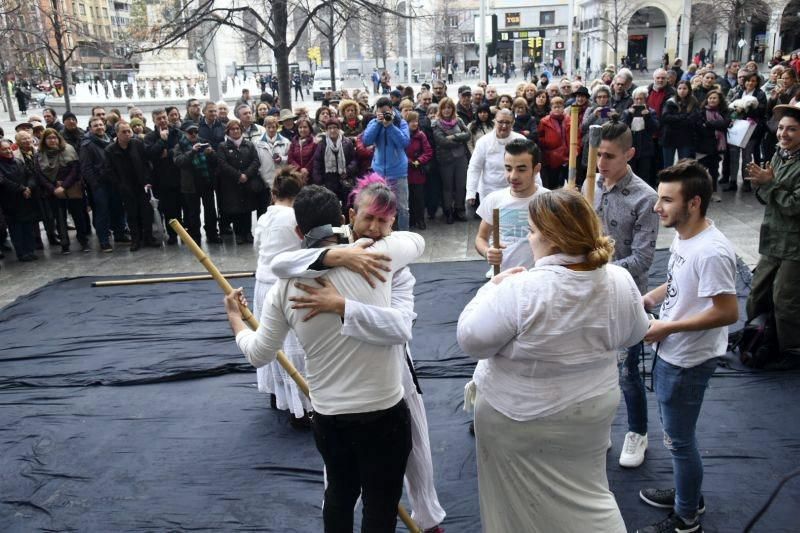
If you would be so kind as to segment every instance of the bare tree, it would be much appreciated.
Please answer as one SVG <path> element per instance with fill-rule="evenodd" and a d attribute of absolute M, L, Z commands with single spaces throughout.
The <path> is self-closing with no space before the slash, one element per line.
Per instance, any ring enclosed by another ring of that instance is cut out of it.
<path fill-rule="evenodd" d="M 435 50 L 442 58 L 440 67 L 455 61 L 458 50 L 462 45 L 462 27 L 464 20 L 465 12 L 457 8 L 453 0 L 441 0 L 435 8 L 433 17 L 434 45 Z"/>
<path fill-rule="evenodd" d="M 331 79 L 331 89 L 336 92 L 335 59 L 335 48 L 350 26 L 360 20 L 357 2 L 353 2 L 349 0 L 341 0 L 334 2 L 327 2 L 324 8 L 320 11 L 319 16 L 313 18 L 312 23 L 314 27 L 327 44 L 328 55 Z"/>
<path fill-rule="evenodd" d="M 642 6 L 642 5 L 634 0 L 602 0 L 598 6 L 598 16 L 599 24 L 597 28 L 586 31 L 585 33 L 594 35 L 596 39 L 608 45 L 613 53 L 614 66 L 619 64 L 620 35 L 626 35 L 628 26 L 632 17 Z"/>
<path fill-rule="evenodd" d="M 229 27 L 237 31 L 248 44 L 259 44 L 271 49 L 276 59 L 276 72 L 278 77 L 280 102 L 287 107 L 291 105 L 291 87 L 289 73 L 289 55 L 303 39 L 303 34 L 314 20 L 327 7 L 340 4 L 346 1 L 355 9 L 364 13 L 373 13 L 380 9 L 393 12 L 371 0 L 325 0 L 311 5 L 305 0 L 252 0 L 243 4 L 212 0 L 197 0 L 182 3 L 173 15 L 165 18 L 164 23 L 148 28 L 150 44 L 138 47 L 137 52 L 158 50 L 188 37 L 195 30 L 201 27 L 206 34 L 221 26 Z M 299 25 L 294 26 L 294 36 L 290 41 L 288 34 L 290 15 Z"/>

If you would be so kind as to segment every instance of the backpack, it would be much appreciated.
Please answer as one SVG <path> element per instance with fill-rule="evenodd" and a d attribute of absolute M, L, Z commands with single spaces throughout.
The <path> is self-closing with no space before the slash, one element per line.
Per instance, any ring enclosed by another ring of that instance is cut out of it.
<path fill-rule="evenodd" d="M 780 355 L 774 318 L 774 314 L 770 312 L 759 315 L 747 321 L 742 329 L 729 335 L 728 351 L 738 351 L 740 361 L 746 366 L 751 368 L 762 369 L 779 360 Z"/>

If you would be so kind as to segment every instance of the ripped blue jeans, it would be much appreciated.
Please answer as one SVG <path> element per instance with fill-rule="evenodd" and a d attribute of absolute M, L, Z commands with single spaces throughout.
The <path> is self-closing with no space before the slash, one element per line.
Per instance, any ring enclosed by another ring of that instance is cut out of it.
<path fill-rule="evenodd" d="M 659 413 L 663 428 L 665 447 L 671 452 L 676 493 L 674 510 L 680 516 L 686 518 L 694 517 L 697 513 L 703 478 L 703 466 L 696 439 L 696 427 L 702 404 L 709 381 L 717 366 L 718 357 L 712 358 L 694 367 L 684 368 L 671 364 L 658 357 L 654 369 L 654 384 Z"/>

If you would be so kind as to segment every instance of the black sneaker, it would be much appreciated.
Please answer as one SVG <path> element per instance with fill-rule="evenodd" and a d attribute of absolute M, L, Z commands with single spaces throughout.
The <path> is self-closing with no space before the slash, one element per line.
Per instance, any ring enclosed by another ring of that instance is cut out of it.
<path fill-rule="evenodd" d="M 117 238 L 116 235 L 114 239 L 115 243 L 130 243 L 132 242 L 132 238 L 127 234 L 123 234 L 118 237 Z"/>
<path fill-rule="evenodd" d="M 111 244 L 107 243 L 100 245 L 100 248 L 103 253 L 109 253 L 113 252 L 113 248 Z"/>
<path fill-rule="evenodd" d="M 646 488 L 639 491 L 639 495 L 641 500 L 654 507 L 668 509 L 673 509 L 675 502 L 675 488 L 666 489 Z M 697 513 L 699 515 L 703 514 L 706 510 L 703 496 L 701 493 Z"/>
<path fill-rule="evenodd" d="M 697 519 L 692 523 L 688 524 L 680 517 L 672 512 L 667 518 L 655 524 L 643 528 L 637 529 L 637 533 L 703 533 L 703 527 Z"/>

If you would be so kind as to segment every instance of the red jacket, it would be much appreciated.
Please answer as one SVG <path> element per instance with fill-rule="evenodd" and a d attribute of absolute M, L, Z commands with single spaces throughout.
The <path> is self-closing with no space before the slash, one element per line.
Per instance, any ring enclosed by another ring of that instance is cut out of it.
<path fill-rule="evenodd" d="M 423 185 L 426 181 L 426 176 L 422 167 L 433 158 L 433 150 L 426 136 L 421 130 L 418 130 L 411 135 L 410 141 L 405 150 L 409 161 L 408 168 L 408 184 Z M 412 163 L 417 160 L 420 165 L 415 167 Z"/>
<path fill-rule="evenodd" d="M 355 145 L 356 158 L 358 162 L 358 172 L 359 176 L 363 176 L 370 172 L 375 148 L 375 144 L 366 147 L 363 143 L 363 133 L 356 136 Z"/>
<path fill-rule="evenodd" d="M 560 127 L 551 115 L 547 115 L 540 120 L 538 127 L 538 142 L 542 152 L 542 162 L 545 167 L 550 168 L 558 168 L 568 163 L 569 159 L 569 151 L 570 117 L 565 115 Z"/>
<path fill-rule="evenodd" d="M 308 170 L 309 181 L 313 173 L 314 155 L 316 146 L 314 136 L 309 136 L 301 147 L 299 137 L 295 137 L 291 142 L 288 153 L 288 163 L 295 166 L 299 169 L 304 168 Z"/>

